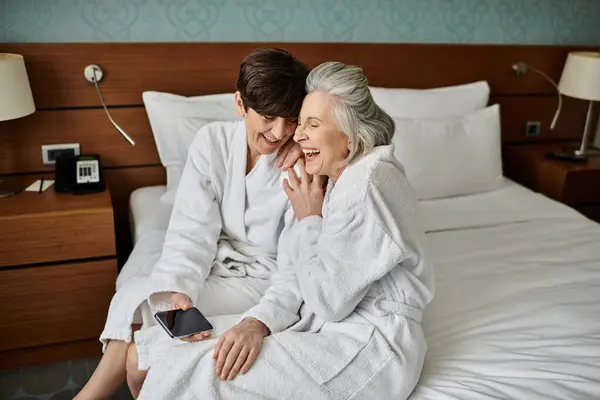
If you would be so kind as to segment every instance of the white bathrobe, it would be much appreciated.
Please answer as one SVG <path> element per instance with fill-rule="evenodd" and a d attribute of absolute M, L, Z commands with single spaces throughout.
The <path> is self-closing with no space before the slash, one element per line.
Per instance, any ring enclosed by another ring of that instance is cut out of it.
<path fill-rule="evenodd" d="M 418 382 L 427 346 L 421 326 L 422 311 L 432 298 L 434 290 L 433 268 L 427 254 L 424 232 L 419 219 L 417 202 L 399 164 L 394 157 L 392 145 L 377 148 L 344 171 L 336 184 L 329 183 L 321 217 L 313 216 L 304 219 L 282 234 L 278 256 L 279 270 L 273 277 L 272 284 L 259 304 L 243 315 L 236 317 L 218 317 L 213 320 L 219 333 L 244 317 L 251 316 L 263 321 L 271 330 L 256 361 L 247 374 L 240 375 L 230 382 L 215 378 L 212 352 L 217 339 L 191 343 L 171 339 L 155 327 L 136 336 L 141 367 L 150 369 L 139 399 L 370 399 L 406 399 Z"/>
<path fill-rule="evenodd" d="M 277 244 L 284 225 L 284 213 L 292 208 L 282 189 L 282 181 L 287 174 L 274 165 L 277 153 L 261 156 L 252 170 L 246 175 L 247 143 L 244 121 L 210 123 L 200 130 L 189 149 L 187 160 L 178 189 L 162 251 L 136 276 L 123 283 L 112 300 L 106 325 L 100 339 L 106 345 L 108 339 L 131 341 L 131 326 L 136 313 L 143 316 L 144 328 L 155 325 L 154 312 L 171 308 L 170 294 L 163 293 L 169 291 L 185 293 L 206 316 L 244 312 L 256 304 L 269 286 L 269 278 L 276 269 Z"/>

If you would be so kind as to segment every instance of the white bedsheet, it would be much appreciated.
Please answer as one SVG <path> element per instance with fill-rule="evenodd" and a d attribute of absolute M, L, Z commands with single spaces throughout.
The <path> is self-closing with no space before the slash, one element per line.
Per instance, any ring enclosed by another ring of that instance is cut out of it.
<path fill-rule="evenodd" d="M 441 200 L 424 201 L 420 203 L 432 253 L 435 261 L 436 294 L 425 314 L 424 325 L 429 347 L 421 380 L 411 399 L 600 399 L 600 226 L 571 209 L 507 180 L 504 188 L 488 193 Z M 140 188 L 132 195 L 131 207 L 135 245 L 132 260 L 118 277 L 120 281 L 146 271 L 159 255 L 171 208 L 159 202 L 165 187 Z"/>
<path fill-rule="evenodd" d="M 421 203 L 431 249 L 434 255 L 436 278 L 436 296 L 425 313 L 424 326 L 429 347 L 423 374 L 411 399 L 600 399 L 600 226 L 567 207 L 508 181 L 506 187 L 491 193 Z"/>
<path fill-rule="evenodd" d="M 172 209 L 172 205 L 165 204 L 161 201 L 161 197 L 166 191 L 166 185 L 158 185 L 139 188 L 133 191 L 130 197 L 129 208 L 130 221 L 133 243 L 137 243 L 141 237 L 150 232 L 166 230 L 168 225 L 170 216 Z"/>
<path fill-rule="evenodd" d="M 160 197 L 166 192 L 166 185 L 143 187 L 131 192 L 129 207 L 130 224 L 134 246 L 133 250 L 118 277 L 116 285 L 117 290 L 130 278 L 142 275 L 148 275 L 160 256 L 161 251 L 169 221 L 172 206 L 162 203 Z"/>

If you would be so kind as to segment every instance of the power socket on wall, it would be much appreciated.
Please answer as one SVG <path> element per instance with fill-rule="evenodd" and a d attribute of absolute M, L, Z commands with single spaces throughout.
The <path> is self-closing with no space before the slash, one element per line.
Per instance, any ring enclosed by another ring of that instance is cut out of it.
<path fill-rule="evenodd" d="M 62 144 L 46 145 L 42 145 L 42 150 L 43 164 L 48 165 L 55 164 L 58 157 L 63 154 L 71 154 L 76 156 L 80 154 L 80 143 L 72 143 L 70 144 Z"/>
<path fill-rule="evenodd" d="M 535 137 L 540 136 L 541 132 L 541 122 L 539 121 L 527 121 L 526 123 L 525 136 L 530 137 Z"/>

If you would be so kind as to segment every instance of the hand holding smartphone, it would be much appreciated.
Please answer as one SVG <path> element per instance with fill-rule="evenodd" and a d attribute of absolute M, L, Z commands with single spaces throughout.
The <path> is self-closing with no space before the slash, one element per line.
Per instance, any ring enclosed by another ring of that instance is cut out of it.
<path fill-rule="evenodd" d="M 212 331 L 213 327 L 210 323 L 198 309 L 194 307 L 192 307 L 185 310 L 179 309 L 175 309 L 156 313 L 155 318 L 171 338 L 183 339 L 193 335 Z"/>
<path fill-rule="evenodd" d="M 186 295 L 182 293 L 174 292 L 176 293 L 172 293 L 171 298 L 172 309 L 180 309 L 184 310 L 188 309 L 193 306 L 191 299 Z"/>

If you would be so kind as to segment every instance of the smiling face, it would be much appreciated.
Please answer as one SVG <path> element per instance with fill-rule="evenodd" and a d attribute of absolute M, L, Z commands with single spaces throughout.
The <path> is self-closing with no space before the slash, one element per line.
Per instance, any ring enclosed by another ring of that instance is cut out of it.
<path fill-rule="evenodd" d="M 276 151 L 288 141 L 293 134 L 297 126 L 297 119 L 293 118 L 289 118 L 264 116 L 259 114 L 251 108 L 245 109 L 238 91 L 235 96 L 237 109 L 239 114 L 244 117 L 246 125 L 247 142 L 251 154 L 256 156 L 270 154 Z"/>
<path fill-rule="evenodd" d="M 343 170 L 346 164 L 346 158 L 349 152 L 348 141 L 348 136 L 344 134 L 338 126 L 333 111 L 334 99 L 331 95 L 320 92 L 312 92 L 305 97 L 300 114 L 294 140 L 301 145 L 306 157 L 306 172 L 312 175 L 327 175 L 335 182 Z"/>

